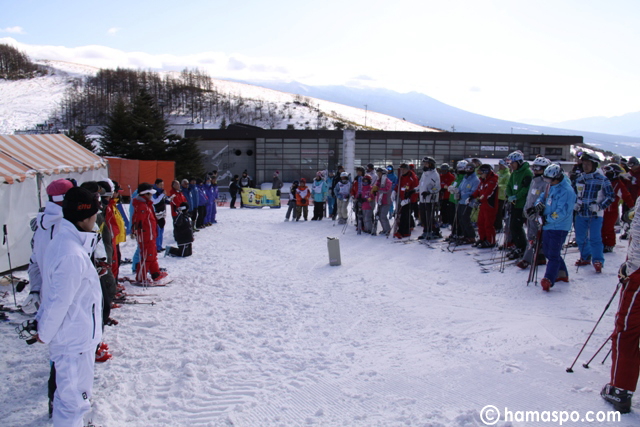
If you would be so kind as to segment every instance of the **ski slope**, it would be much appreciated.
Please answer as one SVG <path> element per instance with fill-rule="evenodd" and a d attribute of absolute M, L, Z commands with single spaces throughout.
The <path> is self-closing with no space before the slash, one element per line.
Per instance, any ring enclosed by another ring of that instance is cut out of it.
<path fill-rule="evenodd" d="M 603 275 L 596 275 L 592 267 L 570 268 L 570 284 L 558 283 L 549 294 L 526 282 L 528 273 L 510 265 L 502 274 L 494 267 L 482 274 L 471 248 L 452 253 L 417 243 L 397 244 L 382 236 L 356 235 L 354 227 L 333 226 L 332 221 L 284 222 L 285 209 L 218 209 L 218 223 L 197 233 L 192 258 L 159 258 L 174 280 L 167 288 L 130 288 L 138 301 L 156 301 L 157 305 L 126 305 L 111 312 L 120 324 L 106 329 L 104 338 L 115 358 L 96 366 L 92 418 L 96 427 L 256 426 L 484 426 L 480 415 L 487 404 L 512 411 L 578 411 L 582 418 L 589 411 L 611 411 L 598 393 L 609 377 L 610 359 L 601 365 L 605 350 L 594 359 L 589 370 L 580 367 L 612 333 L 617 297 L 570 375 L 566 371 L 616 288 L 618 266 L 624 260 L 626 241 L 619 242 L 614 253 L 607 254 Z M 46 345 L 28 346 L 19 340 L 10 323 L 0 323 L 0 419 L 3 426 L 48 426 L 46 384 L 49 368 Z M 632 413 L 622 416 L 621 422 L 566 422 L 561 425 L 640 426 L 640 406 L 636 400 Z M 327 237 L 340 237 L 342 266 L 328 266 Z M 547 426 L 559 423 L 506 421 L 503 417 L 495 426 Z M 122 247 L 124 257 L 132 257 L 135 243 L 128 241 Z M 0 303 L 12 304 L 10 288 L 3 286 L 0 292 L 9 292 Z M 170 225 L 165 231 L 165 244 L 172 244 Z M 572 265 L 579 255 L 569 252 L 566 263 Z M 130 266 L 124 265 L 121 271 L 130 275 Z M 13 322 L 24 318 L 11 313 Z"/>
<path fill-rule="evenodd" d="M 66 91 L 73 87 L 74 80 L 97 74 L 99 69 L 85 65 L 53 60 L 39 60 L 38 63 L 47 67 L 50 71 L 49 75 L 32 79 L 12 81 L 0 79 L 0 134 L 12 134 L 17 130 L 30 129 L 50 118 L 63 100 Z M 405 131 L 435 131 L 435 130 L 384 114 L 308 97 L 303 98 L 315 107 L 297 105 L 293 110 L 288 110 L 292 117 L 283 117 L 274 128 L 283 129 L 292 124 L 298 129 L 306 123 L 310 125 L 318 122 L 318 110 L 323 112 L 331 121 L 338 120 L 367 126 L 375 129 Z M 215 89 L 223 95 L 233 97 L 240 96 L 246 100 L 261 101 L 275 105 L 281 111 L 298 99 L 297 95 L 243 83 L 219 79 L 212 79 Z M 190 123 L 191 115 L 173 117 L 172 124 L 183 124 Z M 205 128 L 220 128 L 221 117 L 217 122 L 205 122 Z M 257 124 L 269 129 L 269 124 L 264 121 Z M 160 72 L 160 74 L 179 75 L 175 72 Z"/>

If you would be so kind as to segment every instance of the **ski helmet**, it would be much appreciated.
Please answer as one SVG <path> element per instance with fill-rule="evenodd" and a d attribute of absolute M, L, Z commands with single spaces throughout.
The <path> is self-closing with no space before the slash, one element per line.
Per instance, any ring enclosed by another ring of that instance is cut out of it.
<path fill-rule="evenodd" d="M 387 174 L 387 170 L 385 168 L 379 167 L 375 171 L 383 174 Z"/>
<path fill-rule="evenodd" d="M 518 151 L 515 151 L 510 154 L 506 157 L 512 162 L 517 162 L 521 163 L 524 161 L 524 157 L 522 152 Z"/>
<path fill-rule="evenodd" d="M 432 157 L 426 156 L 422 158 L 422 164 L 427 163 L 427 169 L 425 170 L 431 170 L 435 169 L 436 165 L 436 162 L 434 158 Z"/>
<path fill-rule="evenodd" d="M 485 174 L 487 174 L 491 172 L 493 168 L 492 167 L 491 165 L 487 164 L 482 164 L 479 168 L 480 173 Z"/>
<path fill-rule="evenodd" d="M 544 170 L 543 175 L 546 178 L 548 178 L 552 180 L 557 180 L 561 181 L 564 177 L 564 172 L 560 165 L 554 163 L 550 165 Z"/>
<path fill-rule="evenodd" d="M 585 161 L 591 161 L 593 164 L 594 169 L 598 167 L 600 160 L 599 158 L 596 154 L 592 153 L 583 152 L 581 156 L 580 155 L 580 160 Z"/>
<path fill-rule="evenodd" d="M 349 176 L 347 172 L 342 172 L 340 175 L 341 179 L 346 179 L 344 178 L 348 179 Z"/>
<path fill-rule="evenodd" d="M 444 172 L 446 172 L 450 170 L 450 166 L 446 163 L 444 163 L 440 166 L 440 170 Z"/>
<path fill-rule="evenodd" d="M 372 180 L 370 176 L 369 175 L 365 175 L 363 178 L 363 181 L 368 181 L 370 184 L 372 181 Z"/>
<path fill-rule="evenodd" d="M 608 179 L 617 179 L 621 173 L 624 173 L 623 169 L 617 164 L 615 163 L 611 163 L 607 165 L 603 168 L 603 170 Z"/>
<path fill-rule="evenodd" d="M 532 166 L 540 166 L 544 168 L 545 168 L 551 164 L 551 161 L 548 159 L 544 157 L 538 157 L 532 162 Z"/>
<path fill-rule="evenodd" d="M 468 163 L 466 160 L 459 160 L 456 166 L 456 170 L 460 172 L 464 171 Z"/>
<path fill-rule="evenodd" d="M 467 173 L 472 173 L 475 171 L 476 167 L 472 162 L 467 162 L 467 164 L 465 166 L 464 171 Z"/>
<path fill-rule="evenodd" d="M 627 162 L 627 165 L 630 167 L 636 166 L 636 165 L 640 164 L 640 163 L 636 157 L 630 157 Z"/>

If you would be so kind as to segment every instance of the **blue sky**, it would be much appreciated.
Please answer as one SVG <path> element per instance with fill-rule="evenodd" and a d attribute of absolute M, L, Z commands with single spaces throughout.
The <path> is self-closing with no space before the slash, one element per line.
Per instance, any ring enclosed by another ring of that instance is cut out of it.
<path fill-rule="evenodd" d="M 0 42 L 13 43 L 35 59 L 57 59 L 103 67 L 123 67 L 166 69 L 198 67 L 219 78 L 295 80 L 310 84 L 344 84 L 382 87 L 403 92 L 418 91 L 454 106 L 493 117 L 512 120 L 537 119 L 552 122 L 592 116 L 613 116 L 640 110 L 640 56 L 637 49 L 640 44 L 640 1 L 634 0 L 465 0 L 433 1 L 327 0 L 315 2 L 301 0 L 237 1 L 218 0 L 152 1 L 0 0 Z"/>

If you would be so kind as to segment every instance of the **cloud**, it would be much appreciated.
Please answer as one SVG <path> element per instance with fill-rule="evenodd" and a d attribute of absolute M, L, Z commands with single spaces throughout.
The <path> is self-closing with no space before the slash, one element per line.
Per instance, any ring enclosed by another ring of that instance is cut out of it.
<path fill-rule="evenodd" d="M 122 28 L 116 27 L 112 27 L 107 30 L 107 34 L 111 36 L 115 36 L 121 29 Z"/>
<path fill-rule="evenodd" d="M 22 27 L 18 26 L 13 26 L 15 27 L 9 27 L 1 29 L 0 28 L 0 33 L 6 33 L 19 34 L 23 35 L 26 34 L 26 33 Z"/>
<path fill-rule="evenodd" d="M 324 80 L 329 74 L 329 69 L 309 66 L 289 59 L 266 57 L 250 57 L 237 53 L 229 53 L 209 51 L 183 55 L 165 54 L 150 54 L 142 52 L 128 52 L 100 45 L 89 45 L 74 47 L 24 44 L 10 37 L 0 38 L 0 43 L 10 44 L 26 53 L 34 60 L 54 60 L 80 64 L 98 68 L 119 68 L 148 69 L 156 71 L 180 71 L 186 68 L 199 69 L 215 78 L 257 81 L 278 80 L 296 80 L 311 84 L 319 77 Z M 319 83 L 342 83 L 337 81 L 318 80 Z"/>
<path fill-rule="evenodd" d="M 246 68 L 247 66 L 245 63 L 233 57 L 229 58 L 228 65 L 229 70 L 238 71 Z"/>

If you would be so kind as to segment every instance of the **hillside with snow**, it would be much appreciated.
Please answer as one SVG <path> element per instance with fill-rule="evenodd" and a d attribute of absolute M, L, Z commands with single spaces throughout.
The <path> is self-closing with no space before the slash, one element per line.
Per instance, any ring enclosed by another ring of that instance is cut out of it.
<path fill-rule="evenodd" d="M 283 129 L 292 126 L 298 129 L 319 127 L 319 124 L 330 127 L 334 121 L 360 128 L 405 131 L 436 131 L 434 129 L 415 124 L 387 115 L 336 103 L 238 82 L 216 79 L 212 79 L 216 91 L 222 95 L 230 97 L 241 97 L 247 102 L 254 102 L 257 107 L 272 110 L 272 118 L 252 124 L 267 128 Z M 28 80 L 10 81 L 0 79 L 0 134 L 12 134 L 17 130 L 32 128 L 43 123 L 52 115 L 63 99 L 66 90 L 74 85 L 77 80 L 94 74 L 99 70 L 92 67 L 60 61 L 36 61 L 50 70 L 49 75 Z M 176 116 L 169 121 L 177 128 L 220 128 L 221 120 L 194 123 L 189 115 Z M 160 74 L 178 74 L 172 72 Z"/>

